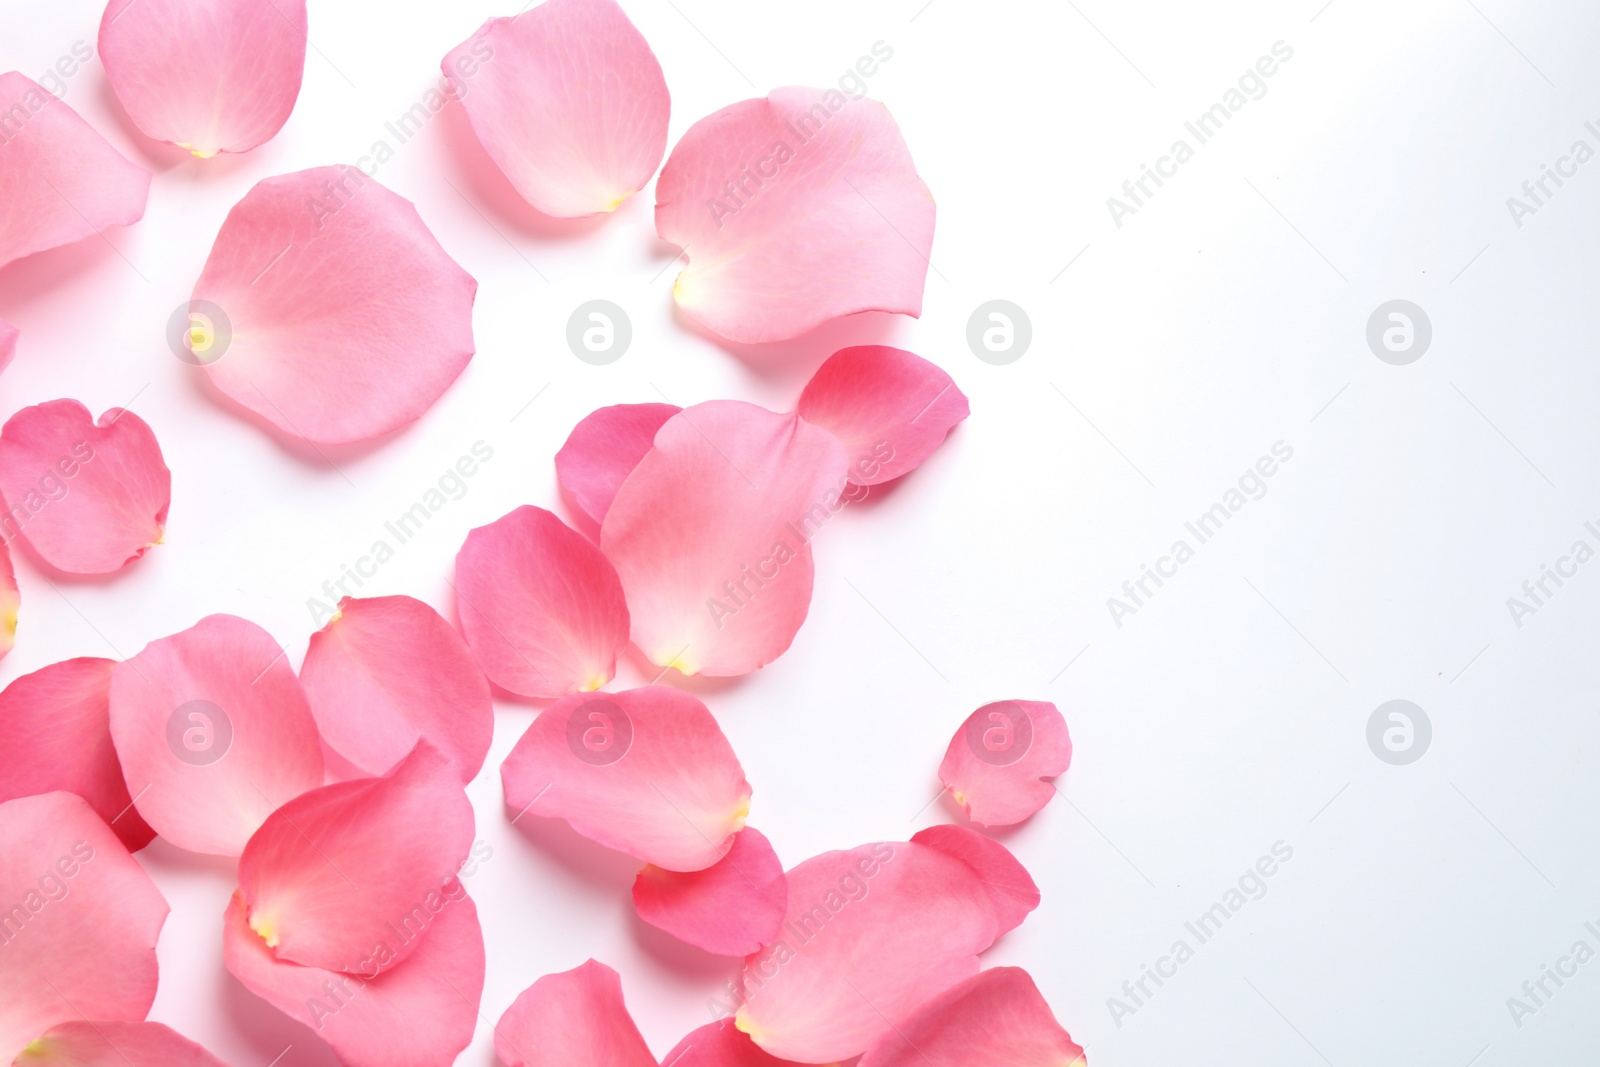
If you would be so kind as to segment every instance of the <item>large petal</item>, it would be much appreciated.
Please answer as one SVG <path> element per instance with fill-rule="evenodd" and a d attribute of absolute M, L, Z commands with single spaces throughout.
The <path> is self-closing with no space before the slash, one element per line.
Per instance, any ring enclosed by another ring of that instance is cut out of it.
<path fill-rule="evenodd" d="M 0 802 L 0 908 L 0 998 L 0 1063 L 8 1063 L 25 1046 L 57 1024 L 78 1019 L 143 1020 L 157 989 L 156 941 L 169 910 L 166 902 L 143 870 L 99 816 L 81 798 L 61 791 Z"/>
<path fill-rule="evenodd" d="M 627 645 L 630 615 L 616 571 L 599 549 L 546 510 L 524 505 L 488 525 L 471 530 L 457 557 L 455 585 L 459 617 L 465 639 L 490 680 L 512 692 L 541 699 L 597 689 L 614 677 L 617 654 Z"/>
<path fill-rule="evenodd" d="M 192 295 L 190 349 L 222 393 L 292 437 L 335 444 L 366 440 L 417 420 L 459 375 L 473 355 L 472 310 L 477 284 L 439 245 L 411 204 L 353 167 L 332 165 L 262 180 L 229 212 Z"/>
<path fill-rule="evenodd" d="M 967 864 L 981 881 L 995 908 L 998 925 L 997 937 L 1015 928 L 1040 904 L 1041 896 L 1036 884 L 1023 866 L 1004 845 L 968 827 L 945 824 L 927 828 L 913 835 L 910 841 L 937 849 Z"/>
<path fill-rule="evenodd" d="M 200 1046 L 159 1022 L 84 1021 L 63 1022 L 26 1047 L 15 1061 L 14 1067 L 227 1067 L 224 1063 Z"/>
<path fill-rule="evenodd" d="M 73 574 L 105 574 L 118 570 L 161 541 L 171 497 L 171 477 L 153 432 L 139 416 L 120 408 L 108 409 L 97 422 L 85 406 L 76 400 L 63 399 L 21 409 L 0 429 L 0 494 L 8 511 L 0 521 L 6 537 L 22 536 L 51 567 Z"/>
<path fill-rule="evenodd" d="M 660 427 L 682 409 L 670 404 L 643 403 L 614 405 L 597 409 L 577 424 L 554 458 L 559 484 L 571 494 L 580 508 L 598 524 L 602 522 L 620 486 L 649 450 Z"/>
<path fill-rule="evenodd" d="M 179 848 L 235 857 L 273 809 L 323 782 L 323 759 L 316 727 L 300 685 L 276 641 L 257 625 L 235 616 L 213 614 L 186 631 L 155 641 L 113 669 L 110 697 L 110 732 L 140 813 L 158 834 Z"/>
<path fill-rule="evenodd" d="M 1053 779 L 1067 770 L 1073 749 L 1065 720 L 1053 703 L 1039 701 L 1005 700 L 980 707 L 963 722 L 951 741 L 938 771 L 941 779 L 974 822 L 986 826 L 1008 826 L 1023 821 L 1043 807 L 1054 793 Z"/>
<path fill-rule="evenodd" d="M 888 1033 L 861 1058 L 857 1067 L 1001 1067 L 1005 1065 L 1036 1065 L 1052 1067 L 1083 1067 L 1087 1062 L 1084 1051 L 1059 1024 L 1028 973 L 1016 967 L 998 967 L 987 970 L 927 1002 Z"/>
<path fill-rule="evenodd" d="M 19 333 L 18 328 L 0 318 L 0 371 L 9 366 L 14 357 Z"/>
<path fill-rule="evenodd" d="M 626 1007 L 618 973 L 591 958 L 575 969 L 541 977 L 519 995 L 494 1028 L 497 1058 L 508 1067 L 575 1067 L 582 1064 L 597 1067 L 658 1067 Z"/>
<path fill-rule="evenodd" d="M 667 1055 L 662 1062 L 669 1067 L 803 1067 L 788 1060 L 783 1060 L 771 1055 L 757 1045 L 728 1018 L 703 1026 L 689 1033 Z"/>
<path fill-rule="evenodd" d="M 108 81 L 127 113 L 147 136 L 179 145 L 202 158 L 221 152 L 245 152 L 274 137 L 290 115 L 300 90 L 307 45 L 306 0 L 111 0 L 102 16 L 98 44 Z"/>
<path fill-rule="evenodd" d="M 614 0 L 549 0 L 514 17 L 492 19 L 444 58 L 443 65 L 481 143 L 521 196 L 541 212 L 555 217 L 578 217 L 613 211 L 623 200 L 646 185 L 659 166 L 666 146 L 670 99 L 660 65 L 645 40 Z"/>
<path fill-rule="evenodd" d="M 580 835 L 670 871 L 699 871 L 724 857 L 748 813 L 751 790 L 733 750 L 708 709 L 692 695 L 672 688 L 653 686 L 618 693 L 574 694 L 551 705 L 529 726 L 501 767 L 507 805 L 516 812 L 566 820 Z"/>
<path fill-rule="evenodd" d="M 683 247 L 691 263 L 678 277 L 673 292 L 680 309 L 716 333 L 736 342 L 771 342 L 795 337 L 830 319 L 870 309 L 919 316 L 934 228 L 935 204 L 915 168 L 900 131 L 882 103 L 866 98 L 849 99 L 838 91 L 789 87 L 729 106 L 695 123 L 675 146 L 657 182 L 656 226 L 659 236 Z"/>
<path fill-rule="evenodd" d="M 755 952 L 775 938 L 786 914 L 787 884 L 781 864 L 767 837 L 748 825 L 734 836 L 731 848 L 719 861 L 704 870 L 684 873 L 647 865 L 636 878 L 632 893 L 638 915 L 645 921 L 694 946 L 715 954 L 742 957 Z"/>
<path fill-rule="evenodd" d="M 64 102 L 25 76 L 16 71 L 0 74 L 0 267 L 29 254 L 92 237 L 107 227 L 130 225 L 143 217 L 151 175 L 127 160 Z"/>
<path fill-rule="evenodd" d="M 808 611 L 812 587 L 811 539 L 844 504 L 846 455 L 837 438 L 793 415 L 778 415 L 742 401 L 715 401 L 686 408 L 663 424 L 652 447 L 619 489 L 602 526 L 601 544 L 621 578 L 631 616 L 633 640 L 652 661 L 688 674 L 737 675 L 757 669 L 787 650 Z"/>

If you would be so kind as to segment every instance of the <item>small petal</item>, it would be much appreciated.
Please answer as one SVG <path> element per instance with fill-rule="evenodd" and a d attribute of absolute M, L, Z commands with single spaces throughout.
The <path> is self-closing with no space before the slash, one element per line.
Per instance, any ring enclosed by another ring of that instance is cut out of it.
<path fill-rule="evenodd" d="M 984 705 L 969 716 L 952 738 L 938 772 L 941 779 L 974 823 L 985 826 L 1008 826 L 1024 821 L 1044 806 L 1054 793 L 1053 779 L 1068 769 L 1073 751 L 1065 720 L 1052 702 L 1007 700 Z"/>
<path fill-rule="evenodd" d="M 787 907 L 787 884 L 781 864 L 767 837 L 749 826 L 734 835 L 732 846 L 722 859 L 701 871 L 682 873 L 647 865 L 636 878 L 632 893 L 639 917 L 687 943 L 713 954 L 742 957 L 755 952 L 776 938 Z"/>
<path fill-rule="evenodd" d="M 1039 905 L 1041 898 L 1037 885 L 1022 865 L 1004 845 L 968 827 L 952 825 L 936 825 L 912 835 L 911 842 L 935 848 L 965 863 L 981 881 L 995 908 L 998 925 L 997 937 L 1015 928 Z"/>
<path fill-rule="evenodd" d="M 159 1022 L 72 1021 L 56 1026 L 25 1048 L 15 1061 L 15 1067 L 228 1067 L 202 1047 Z"/>
<path fill-rule="evenodd" d="M 664 1059 L 662 1063 L 674 1067 L 805 1067 L 792 1061 L 778 1059 L 762 1049 L 734 1024 L 731 1018 L 703 1026 L 689 1033 Z"/>
<path fill-rule="evenodd" d="M 1086 1067 L 1084 1051 L 1059 1024 L 1028 973 L 1017 967 L 996 967 L 986 971 L 928 1001 L 886 1035 L 860 1059 L 858 1067 L 972 1067 L 976 1065 L 1048 1065 L 1052 1067 Z"/>
<path fill-rule="evenodd" d="M 618 972 L 591 959 L 574 969 L 541 977 L 519 995 L 494 1028 L 497 1058 L 508 1067 L 575 1067 L 582 1064 L 597 1067 L 658 1067 L 625 1005 Z"/>
<path fill-rule="evenodd" d="M 586 514 L 598 524 L 602 522 L 619 488 L 649 450 L 660 427 L 682 409 L 670 404 L 643 403 L 616 405 L 597 409 L 578 423 L 555 458 L 558 481 Z"/>

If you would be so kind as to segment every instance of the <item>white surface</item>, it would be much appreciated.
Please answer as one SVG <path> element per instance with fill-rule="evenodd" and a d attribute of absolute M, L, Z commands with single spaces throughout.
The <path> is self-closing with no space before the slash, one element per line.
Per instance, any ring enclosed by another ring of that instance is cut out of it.
<path fill-rule="evenodd" d="M 1011 696 L 1056 700 L 1078 746 L 1064 795 L 1006 841 L 1035 873 L 1045 904 L 987 958 L 1028 967 L 1094 1064 L 1575 1064 L 1600 1036 L 1600 962 L 1590 962 L 1519 1029 L 1505 1003 L 1600 921 L 1595 705 L 1600 566 L 1587 566 L 1518 629 L 1504 603 L 1600 518 L 1594 233 L 1600 232 L 1600 162 L 1591 162 L 1519 229 L 1505 203 L 1597 121 L 1594 5 L 1493 0 L 1081 3 L 626 1 L 661 60 L 673 95 L 672 139 L 707 112 L 782 84 L 828 84 L 880 39 L 895 50 L 869 87 L 895 113 L 940 210 L 923 319 L 847 321 L 772 352 L 733 353 L 673 318 L 671 248 L 654 239 L 649 189 L 601 224 L 539 225 L 489 178 L 457 112 L 445 112 L 380 171 L 479 282 L 474 363 L 420 424 L 375 448 L 330 456 L 289 449 L 207 400 L 161 338 L 168 313 L 186 298 L 227 209 L 261 176 L 358 157 L 435 82 L 442 54 L 506 4 L 313 2 L 305 90 L 285 131 L 254 154 L 199 163 L 142 140 L 119 119 L 97 60 L 70 82 L 69 103 L 157 179 L 141 225 L 55 251 L 0 271 L 0 314 L 23 329 L 18 360 L 0 379 L 0 408 L 71 394 L 97 411 L 130 401 L 160 436 L 175 482 L 168 543 L 114 581 L 51 586 L 22 560 L 22 629 L 3 678 L 76 654 L 125 655 L 214 611 L 253 618 L 300 656 L 313 626 L 304 604 L 480 438 L 496 457 L 362 592 L 414 594 L 448 611 L 450 562 L 466 531 L 526 502 L 558 506 L 551 458 L 575 420 L 602 403 L 735 397 L 786 409 L 817 362 L 843 343 L 888 339 L 937 360 L 972 398 L 973 417 L 906 483 L 828 527 L 810 619 L 789 654 L 754 677 L 691 687 L 714 708 L 756 787 L 753 816 L 787 863 L 946 820 L 933 770 L 955 725 L 980 702 Z M 658 1056 L 708 1017 L 704 1002 L 736 965 L 679 951 L 631 918 L 631 864 L 557 829 L 526 836 L 507 826 L 496 769 L 533 710 L 502 704 L 489 763 L 470 789 L 493 859 L 469 882 L 487 927 L 489 1021 L 537 976 L 596 957 L 620 969 L 632 1010 Z M 232 874 L 158 844 L 140 857 L 173 904 L 154 1013 L 240 1067 L 331 1063 L 310 1033 L 260 1005 L 223 971 L 218 929 Z M 1280 439 L 1295 456 L 1139 613 L 1115 627 L 1105 602 Z M 1281 39 L 1295 52 L 1253 100 L 1120 230 L 1104 204 Z M 1120 1027 L 1106 1005 L 1280 839 L 1295 853 L 1253 900 Z M 36 74 L 96 30 L 100 10 L 91 0 L 9 0 L 0 32 L 0 66 Z M 636 338 L 622 361 L 600 369 L 575 360 L 562 341 L 567 314 L 597 296 L 629 309 Z M 1409 367 L 1380 363 L 1363 340 L 1368 314 L 1393 297 L 1417 301 L 1433 320 L 1433 347 Z M 1364 740 L 1369 714 L 1391 698 L 1415 700 L 1433 721 L 1433 747 L 1410 767 L 1380 763 Z M 968 314 L 998 296 L 1032 315 L 1033 348 L 1009 367 L 980 363 L 963 340 Z M 492 1062 L 488 1021 L 461 1063 Z M 648 680 L 632 662 L 617 684 Z"/>

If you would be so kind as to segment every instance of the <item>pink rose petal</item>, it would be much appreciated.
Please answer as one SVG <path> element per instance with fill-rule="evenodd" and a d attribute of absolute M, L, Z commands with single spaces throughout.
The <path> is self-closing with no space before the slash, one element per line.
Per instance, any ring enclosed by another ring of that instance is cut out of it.
<path fill-rule="evenodd" d="M 984 705 L 967 718 L 951 740 L 939 770 L 939 776 L 974 822 L 984 826 L 1006 826 L 1021 822 L 1040 810 L 1054 794 L 1053 778 L 1067 771 L 1073 750 L 1064 718 L 1052 702 L 1008 700 Z"/>
<path fill-rule="evenodd" d="M 13 649 L 20 606 L 20 594 L 7 541 L 0 537 L 0 659 Z"/>
<path fill-rule="evenodd" d="M 724 1019 L 693 1030 L 670 1051 L 662 1062 L 671 1067 L 804 1067 L 791 1061 L 778 1059 L 760 1048 L 742 1031 L 735 1026 L 732 1019 Z"/>
<path fill-rule="evenodd" d="M 15 355 L 17 342 L 20 332 L 16 327 L 0 318 L 0 371 L 10 365 Z"/>
<path fill-rule="evenodd" d="M 1049 1065 L 1053 1067 L 1084 1067 L 1087 1061 L 1083 1050 L 1060 1025 L 1026 970 L 1013 967 L 991 968 L 923 1004 L 912 1016 L 901 1021 L 861 1058 L 857 1067 L 968 1067 L 987 1064 Z"/>
<path fill-rule="evenodd" d="M 54 1027 L 24 1050 L 15 1061 L 15 1067 L 227 1067 L 199 1045 L 158 1022 L 71 1021 Z"/>
<path fill-rule="evenodd" d="M 1015 928 L 1039 905 L 1041 898 L 1037 885 L 1022 865 L 1004 845 L 970 828 L 953 825 L 936 825 L 912 835 L 911 841 L 937 849 L 965 863 L 981 881 L 995 908 L 998 924 L 997 937 Z"/>
<path fill-rule="evenodd" d="M 643 403 L 614 405 L 597 409 L 577 424 L 555 457 L 558 481 L 584 512 L 598 524 L 602 522 L 620 486 L 649 450 L 660 426 L 682 409 L 670 404 Z"/>
<path fill-rule="evenodd" d="M 725 956 L 747 956 L 774 939 L 785 916 L 788 889 L 781 863 L 767 838 L 748 825 L 734 836 L 730 851 L 711 867 L 685 874 L 647 865 L 637 877 L 633 889 L 634 904 L 641 919 L 704 951 Z"/>
<path fill-rule="evenodd" d="M 519 995 L 494 1028 L 497 1058 L 508 1067 L 658 1067 L 625 1006 L 618 972 L 592 959 L 572 970 L 543 976 Z"/>

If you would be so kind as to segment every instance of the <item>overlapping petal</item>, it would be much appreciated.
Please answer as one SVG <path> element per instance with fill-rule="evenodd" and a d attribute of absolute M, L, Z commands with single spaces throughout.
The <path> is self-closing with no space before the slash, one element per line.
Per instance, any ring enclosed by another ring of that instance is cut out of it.
<path fill-rule="evenodd" d="M 199 1045 L 158 1022 L 73 1021 L 56 1026 L 25 1048 L 15 1061 L 14 1067 L 227 1067 L 224 1063 Z"/>
<path fill-rule="evenodd" d="M 993 967 L 925 1003 L 911 1016 L 903 1020 L 862 1057 L 857 1067 L 972 1067 L 976 1065 L 1049 1065 L 1053 1067 L 1083 1067 L 1088 1062 L 1083 1050 L 1059 1024 L 1027 971 L 1013 967 Z"/>
<path fill-rule="evenodd" d="M 636 878 L 632 895 L 638 915 L 645 921 L 706 952 L 727 956 L 747 956 L 775 939 L 787 908 L 787 882 L 780 862 L 768 839 L 753 827 L 746 827 L 735 835 L 728 853 L 705 870 L 683 873 L 647 865 Z"/>
<path fill-rule="evenodd" d="M 673 1067 L 803 1067 L 788 1060 L 783 1060 L 771 1055 L 757 1045 L 728 1018 L 693 1030 L 671 1050 L 662 1062 Z"/>
<path fill-rule="evenodd" d="M 497 1058 L 508 1067 L 566 1067 L 582 1064 L 598 1067 L 658 1067 L 626 1007 L 618 973 L 591 958 L 575 969 L 541 977 L 519 995 L 494 1028 Z"/>
<path fill-rule="evenodd" d="M 1072 747 L 1066 723 L 1055 704 L 1040 701 L 1006 700 L 985 705 L 968 716 L 951 740 L 938 772 L 941 779 L 974 822 L 986 826 L 1006 826 L 1024 821 L 1044 806 L 1054 793 L 1053 779 L 1066 771 L 1071 761 Z"/>
<path fill-rule="evenodd" d="M 1039 905 L 1041 897 L 1037 886 L 1024 867 L 1004 845 L 970 828 L 947 824 L 930 827 L 912 835 L 911 842 L 935 848 L 967 864 L 981 881 L 995 908 L 998 926 L 997 937 L 1015 928 Z"/>
<path fill-rule="evenodd" d="M 671 404 L 643 403 L 614 405 L 597 409 L 577 424 L 555 457 L 558 481 L 586 514 L 598 524 L 602 522 L 620 486 L 649 450 L 660 427 L 681 409 Z"/>

